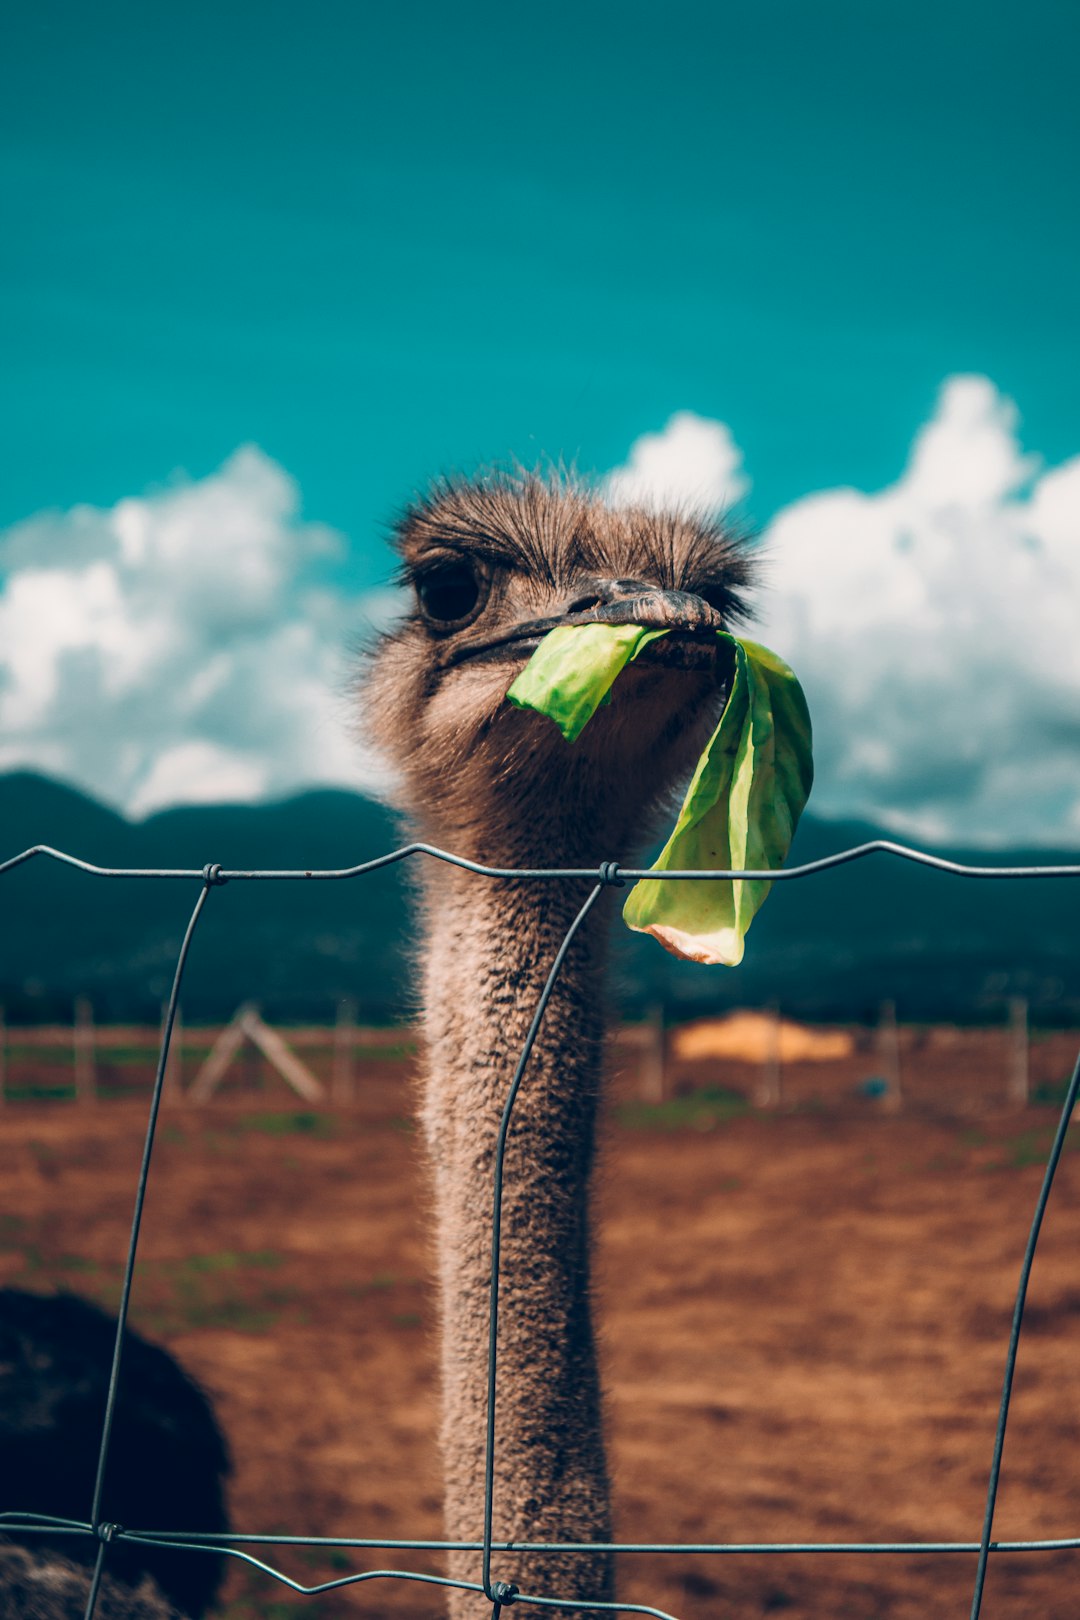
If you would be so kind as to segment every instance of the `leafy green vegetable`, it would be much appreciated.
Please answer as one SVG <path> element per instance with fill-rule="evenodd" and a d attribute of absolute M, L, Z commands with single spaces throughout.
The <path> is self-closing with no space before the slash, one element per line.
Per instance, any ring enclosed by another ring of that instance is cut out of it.
<path fill-rule="evenodd" d="M 766 648 L 731 637 L 735 651 L 735 677 L 722 718 L 700 759 L 675 827 L 652 870 L 772 870 L 783 864 L 812 784 L 811 725 L 802 689 L 790 668 Z M 736 965 L 743 957 L 745 933 L 772 886 L 767 880 L 645 881 L 637 883 L 624 906 L 624 919 L 633 930 L 649 933 L 675 955 L 700 962 Z"/>
<path fill-rule="evenodd" d="M 605 702 L 617 675 L 649 642 L 668 632 L 631 624 L 617 625 L 599 623 L 559 627 L 549 632 L 506 694 L 510 702 L 518 707 L 535 709 L 553 719 L 568 742 L 575 741 L 598 707 Z"/>
<path fill-rule="evenodd" d="M 652 870 L 773 870 L 782 865 L 812 784 L 811 723 L 800 684 L 788 666 L 767 648 L 720 633 L 735 649 L 735 675 L 724 712 L 699 761 L 675 827 Z M 568 741 L 574 741 L 608 693 L 619 672 L 651 640 L 668 632 L 640 627 L 596 625 L 557 628 L 546 637 L 508 693 L 511 702 L 550 715 Z M 746 931 L 772 885 L 766 880 L 644 880 L 631 891 L 622 913 L 630 929 L 650 934 L 674 954 L 694 961 L 735 965 L 742 959 Z"/>

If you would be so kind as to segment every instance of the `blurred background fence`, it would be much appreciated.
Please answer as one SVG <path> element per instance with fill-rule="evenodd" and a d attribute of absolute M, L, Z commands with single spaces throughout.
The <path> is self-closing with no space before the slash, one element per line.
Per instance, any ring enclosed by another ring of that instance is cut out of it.
<path fill-rule="evenodd" d="M 820 1024 L 787 1017 L 778 1004 L 676 1023 L 663 1005 L 654 1003 L 639 1022 L 617 1024 L 610 1033 L 609 1062 L 613 1095 L 618 1102 L 677 1103 L 703 1091 L 724 1091 L 762 1108 L 879 1106 L 889 1112 L 911 1107 L 961 1114 L 1060 1098 L 1073 1051 L 1072 1028 L 1032 1025 L 1026 997 L 1009 997 L 1004 1020 L 979 1024 L 904 1022 L 895 1000 L 884 1000 L 873 1022 Z M 242 1003 L 229 1022 L 187 1024 L 178 1008 L 170 1044 L 164 1094 L 169 1102 L 261 1103 L 290 1091 L 310 1104 L 399 1111 L 417 1063 L 416 1029 L 359 1024 L 355 1004 L 343 999 L 332 1023 L 279 1024 L 264 1016 L 255 1002 Z M 153 1085 L 163 1024 L 97 1023 L 89 995 L 75 998 L 70 1023 L 7 1025 L 0 1007 L 0 1103 L 53 1100 L 89 1103 L 145 1096 Z"/>

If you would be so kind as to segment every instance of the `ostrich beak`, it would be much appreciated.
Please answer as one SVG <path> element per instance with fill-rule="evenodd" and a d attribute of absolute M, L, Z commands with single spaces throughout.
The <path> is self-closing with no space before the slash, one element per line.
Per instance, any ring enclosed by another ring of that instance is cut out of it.
<path fill-rule="evenodd" d="M 720 614 L 700 597 L 685 592 L 652 588 L 638 582 L 596 582 L 590 582 L 586 592 L 580 590 L 560 613 L 519 623 L 493 636 L 461 642 L 450 650 L 445 665 L 468 661 L 505 661 L 531 655 L 545 635 L 555 628 L 596 623 L 635 624 L 670 632 L 644 648 L 637 662 L 714 673 L 721 681 L 730 677 L 732 658 L 730 645 L 717 636 L 725 628 Z"/>
<path fill-rule="evenodd" d="M 724 627 L 721 615 L 699 596 L 679 591 L 645 588 L 586 609 L 568 612 L 560 622 L 564 624 L 590 623 L 631 624 L 669 631 L 667 635 L 646 645 L 636 662 L 713 673 L 726 679 L 731 673 L 731 647 L 717 637 Z"/>

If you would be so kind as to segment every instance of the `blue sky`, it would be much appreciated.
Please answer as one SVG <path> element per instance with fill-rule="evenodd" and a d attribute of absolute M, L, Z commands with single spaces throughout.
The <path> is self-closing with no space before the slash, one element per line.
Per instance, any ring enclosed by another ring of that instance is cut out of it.
<path fill-rule="evenodd" d="M 597 473 L 625 464 L 636 441 L 683 413 L 726 426 L 741 453 L 744 510 L 763 528 L 813 493 L 849 487 L 870 494 L 900 481 L 948 377 L 979 375 L 1018 410 L 1010 434 L 1052 470 L 1080 452 L 1077 162 L 1080 115 L 1074 77 L 1080 13 L 1074 5 L 762 0 L 754 5 L 371 6 L 364 4 L 43 4 L 8 18 L 0 61 L 0 155 L 5 247 L 0 259 L 0 421 L 6 453 L 0 497 L 0 560 L 10 584 L 27 563 L 25 519 L 167 491 L 179 469 L 198 487 L 242 445 L 253 445 L 290 480 L 304 518 L 335 532 L 333 545 L 290 514 L 302 584 L 351 601 L 387 576 L 384 519 L 434 472 L 504 458 L 563 457 Z M 36 517 L 36 563 L 71 554 L 69 526 Z M 74 755 L 30 747 L 33 758 L 89 781 Z M 878 803 L 864 782 L 823 802 L 858 810 Z"/>

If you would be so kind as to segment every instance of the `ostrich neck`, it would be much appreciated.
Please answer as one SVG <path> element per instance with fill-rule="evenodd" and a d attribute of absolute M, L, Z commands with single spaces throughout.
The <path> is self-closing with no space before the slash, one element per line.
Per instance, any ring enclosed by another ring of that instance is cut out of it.
<path fill-rule="evenodd" d="M 598 1377 L 590 1310 L 588 1193 L 602 1055 L 601 976 L 606 919 L 601 905 L 576 936 L 552 996 L 519 1092 L 507 1141 L 503 1198 L 493 1527 L 496 1540 L 607 1541 L 611 1535 Z M 448 1538 L 475 1540 L 482 1534 L 489 1282 L 495 1149 L 500 1120 L 517 1060 L 552 960 L 585 894 L 580 884 L 496 882 L 443 867 L 426 875 L 424 1128 L 434 1183 L 442 1332 L 443 1441 Z M 493 1578 L 515 1581 L 522 1591 L 565 1598 L 611 1598 L 613 1577 L 607 1555 L 494 1555 Z M 490 1608 L 474 1595 L 456 1594 L 450 1601 L 454 1617 L 487 1615 Z M 458 1554 L 451 1571 L 461 1579 L 479 1579 L 480 1555 Z M 526 864 L 517 850 L 505 864 Z"/>

